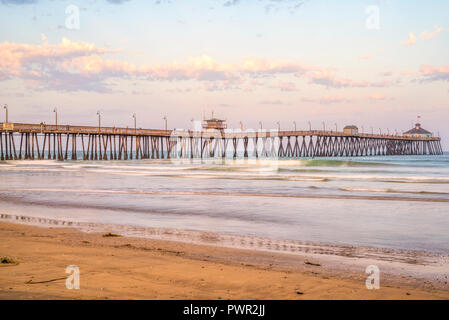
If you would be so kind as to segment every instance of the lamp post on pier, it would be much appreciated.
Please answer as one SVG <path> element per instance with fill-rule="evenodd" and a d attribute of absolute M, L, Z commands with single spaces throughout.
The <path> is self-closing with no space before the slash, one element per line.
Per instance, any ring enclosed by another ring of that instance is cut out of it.
<path fill-rule="evenodd" d="M 165 116 L 163 117 L 164 123 L 164 129 L 166 132 L 167 128 L 167 116 Z"/>
<path fill-rule="evenodd" d="M 309 127 L 309 131 L 312 131 L 312 128 L 311 123 L 312 122 L 308 121 Z"/>
<path fill-rule="evenodd" d="M 325 126 L 325 122 L 324 121 L 322 122 L 323 126 L 323 130 L 325 133 L 326 129 Z"/>
<path fill-rule="evenodd" d="M 132 116 L 134 120 L 134 124 L 135 134 L 137 134 L 136 119 L 136 113 L 132 113 L 134 114 Z"/>
<path fill-rule="evenodd" d="M 56 131 L 58 128 L 58 113 L 57 108 L 54 108 L 53 112 L 55 113 L 55 119 Z"/>
<path fill-rule="evenodd" d="M 4 107 L 6 114 L 6 123 L 9 123 L 8 118 L 8 105 L 6 104 L 5 103 Z"/>
<path fill-rule="evenodd" d="M 100 134 L 101 130 L 101 115 L 100 111 L 97 111 L 98 119 L 98 131 Z"/>
<path fill-rule="evenodd" d="M 260 120 L 259 123 L 261 132 L 263 128 L 262 123 Z"/>
<path fill-rule="evenodd" d="M 335 123 L 336 133 L 338 132 L 338 127 L 337 123 Z"/>
<path fill-rule="evenodd" d="M 278 128 L 278 132 L 280 132 L 280 122 L 279 121 L 277 122 Z"/>
<path fill-rule="evenodd" d="M 293 121 L 294 126 L 294 130 L 296 133 L 297 129 L 296 121 Z"/>

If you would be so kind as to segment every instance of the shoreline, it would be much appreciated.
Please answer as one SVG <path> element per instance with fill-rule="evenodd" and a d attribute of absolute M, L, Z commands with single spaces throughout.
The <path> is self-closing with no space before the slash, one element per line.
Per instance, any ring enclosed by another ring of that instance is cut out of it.
<path fill-rule="evenodd" d="M 21 263 L 17 265 L 0 265 L 0 299 L 449 299 L 449 287 L 447 283 L 447 261 L 436 261 L 436 254 L 403 251 L 401 257 L 398 250 L 378 250 L 354 247 L 329 246 L 303 243 L 303 250 L 294 253 L 278 250 L 256 250 L 250 247 L 232 248 L 215 243 L 217 234 L 198 233 L 204 240 L 202 244 L 162 239 L 138 238 L 130 236 L 103 237 L 104 231 L 83 232 L 72 227 L 34 226 L 7 222 L 3 219 L 0 223 L 0 256 L 9 256 Z M 79 265 L 81 275 L 81 290 L 69 290 L 65 289 L 65 280 L 36 283 L 66 277 L 65 268 L 69 265 Z M 365 286 L 365 267 L 372 264 L 378 265 L 381 271 L 380 290 L 368 290 Z"/>

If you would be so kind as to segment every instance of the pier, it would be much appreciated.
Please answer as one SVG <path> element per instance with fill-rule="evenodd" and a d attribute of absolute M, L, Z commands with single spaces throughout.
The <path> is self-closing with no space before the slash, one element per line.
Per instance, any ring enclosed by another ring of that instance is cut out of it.
<path fill-rule="evenodd" d="M 0 138 L 1 160 L 18 160 L 22 159 L 33 160 L 115 160 L 189 158 L 193 159 L 237 157 L 274 158 L 335 157 L 381 156 L 404 155 L 441 155 L 443 152 L 440 137 L 417 137 L 398 135 L 355 133 L 319 130 L 298 131 L 264 130 L 235 130 L 231 132 L 224 130 L 167 130 L 87 126 L 10 123 L 0 123 Z"/>

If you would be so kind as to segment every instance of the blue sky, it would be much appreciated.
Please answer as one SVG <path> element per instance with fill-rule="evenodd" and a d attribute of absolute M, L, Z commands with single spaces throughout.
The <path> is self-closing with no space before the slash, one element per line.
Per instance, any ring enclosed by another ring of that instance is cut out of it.
<path fill-rule="evenodd" d="M 331 127 L 353 123 L 361 126 L 402 131 L 409 128 L 417 115 L 422 115 L 423 126 L 442 135 L 449 151 L 449 130 L 446 123 L 449 116 L 449 1 L 443 1 L 338 1 L 256 0 L 146 1 L 140 0 L 118 1 L 26 1 L 0 0 L 0 76 L 0 104 L 8 103 L 12 121 L 23 122 L 52 121 L 54 106 L 59 108 L 62 121 L 80 124 L 94 124 L 97 109 L 102 111 L 105 125 L 131 125 L 133 112 L 137 112 L 140 127 L 162 127 L 162 116 L 168 115 L 170 127 L 189 127 L 191 117 L 200 118 L 203 112 L 215 110 L 215 114 L 227 118 L 231 126 L 237 127 L 241 119 L 247 127 L 257 127 L 260 120 L 268 128 L 274 128 L 279 120 L 282 127 L 291 127 L 293 120 L 306 129 L 309 120 L 318 128 L 323 120 Z M 66 7 L 74 4 L 79 10 L 80 29 L 67 29 Z M 368 16 L 365 9 L 374 5 L 379 11 L 379 28 L 366 28 Z"/>

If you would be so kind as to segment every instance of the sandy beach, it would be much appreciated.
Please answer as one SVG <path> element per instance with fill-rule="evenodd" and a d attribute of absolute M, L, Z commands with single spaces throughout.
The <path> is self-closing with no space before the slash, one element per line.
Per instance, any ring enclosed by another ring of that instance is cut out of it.
<path fill-rule="evenodd" d="M 357 272 L 341 272 L 330 269 L 318 259 L 279 253 L 223 248 L 170 241 L 141 239 L 128 237 L 105 237 L 100 233 L 87 233 L 69 228 L 46 228 L 1 222 L 0 227 L 0 257 L 10 257 L 15 263 L 1 263 L 0 268 L 0 299 L 7 299 L 449 299 L 449 290 L 427 281 L 421 282 L 394 276 L 382 275 L 380 290 L 366 290 L 364 268 Z M 68 290 L 65 285 L 66 269 L 70 265 L 77 265 L 80 271 L 80 290 Z"/>

